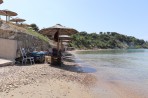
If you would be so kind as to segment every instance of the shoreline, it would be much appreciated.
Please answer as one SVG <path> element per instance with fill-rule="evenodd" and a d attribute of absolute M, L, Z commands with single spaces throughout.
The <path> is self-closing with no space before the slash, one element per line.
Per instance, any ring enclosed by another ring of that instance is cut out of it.
<path fill-rule="evenodd" d="M 85 49 L 87 50 L 83 49 L 74 49 L 76 50 L 68 51 L 66 52 L 74 54 L 78 52 L 89 51 L 98 51 L 111 50 L 116 50 L 114 49 Z M 122 49 L 116 49 L 119 50 L 124 50 Z"/>
<path fill-rule="evenodd" d="M 129 50 L 125 48 L 126 49 L 122 48 L 124 49 L 77 49 L 70 51 L 67 52 L 72 53 L 80 52 L 83 51 L 81 52 L 86 51 L 97 51 L 110 50 Z M 137 50 L 136 47 L 135 50 Z M 140 47 L 139 49 L 141 49 Z M 144 49 L 143 47 L 142 49 Z M 132 49 L 132 48 L 131 47 L 131 49 Z"/>

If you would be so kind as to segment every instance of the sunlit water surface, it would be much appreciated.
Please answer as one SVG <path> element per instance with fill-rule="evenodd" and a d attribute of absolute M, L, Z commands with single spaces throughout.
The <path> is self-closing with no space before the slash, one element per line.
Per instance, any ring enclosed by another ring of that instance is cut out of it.
<path fill-rule="evenodd" d="M 88 73 L 93 73 L 97 76 L 102 77 L 105 81 L 109 81 L 121 83 L 134 89 L 138 92 L 140 91 L 146 94 L 147 93 L 148 95 L 148 50 L 146 49 L 130 49 L 126 50 L 108 50 L 90 51 L 83 51 L 79 52 L 75 55 L 76 57 L 75 61 L 79 64 L 82 65 L 82 71 Z"/>

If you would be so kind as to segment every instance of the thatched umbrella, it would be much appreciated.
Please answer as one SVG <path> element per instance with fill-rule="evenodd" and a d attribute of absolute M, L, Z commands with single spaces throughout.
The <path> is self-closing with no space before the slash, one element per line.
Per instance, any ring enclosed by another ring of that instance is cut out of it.
<path fill-rule="evenodd" d="M 59 35 L 59 38 L 61 41 L 66 40 L 72 40 L 72 38 L 70 36 L 66 35 Z"/>
<path fill-rule="evenodd" d="M 7 17 L 8 19 L 8 15 L 10 20 L 10 16 L 15 16 L 19 15 L 15 12 L 8 10 L 0 10 L 0 15 L 6 16 L 6 22 L 8 21 Z"/>
<path fill-rule="evenodd" d="M 11 21 L 16 22 L 16 24 L 19 22 L 23 22 L 27 20 L 23 19 L 17 17 L 10 20 Z"/>
<path fill-rule="evenodd" d="M 3 0 L 0 0 L 0 4 L 4 3 L 3 2 Z"/>
<path fill-rule="evenodd" d="M 59 35 L 59 39 L 61 43 L 61 49 L 63 50 L 64 47 L 63 42 L 64 40 L 68 41 L 67 40 L 71 41 L 72 39 L 70 36 L 66 35 Z"/>
<path fill-rule="evenodd" d="M 78 31 L 72 28 L 70 28 L 63 26 L 59 24 L 55 24 L 57 25 L 51 27 L 40 30 L 39 32 L 44 35 L 49 36 L 53 35 L 54 37 L 54 39 L 57 43 L 57 48 L 59 52 L 59 41 L 60 43 L 59 35 L 69 35 L 76 34 Z"/>
<path fill-rule="evenodd" d="M 59 32 L 59 35 L 69 35 L 77 33 L 78 31 L 72 28 L 70 28 L 63 26 L 60 24 L 55 24 L 57 25 L 47 28 L 43 28 L 45 29 L 40 30 L 40 34 L 41 33 L 45 35 L 53 35 L 57 32 Z"/>

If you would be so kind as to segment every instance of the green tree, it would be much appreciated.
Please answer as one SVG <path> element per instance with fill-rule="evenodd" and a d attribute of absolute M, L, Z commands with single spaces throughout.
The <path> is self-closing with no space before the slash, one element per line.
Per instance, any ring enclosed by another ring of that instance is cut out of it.
<path fill-rule="evenodd" d="M 108 35 L 110 35 L 110 32 L 107 32 Z"/>
<path fill-rule="evenodd" d="M 102 33 L 104 32 L 100 32 L 100 35 L 104 34 Z"/>
<path fill-rule="evenodd" d="M 38 32 L 39 31 L 39 27 L 35 24 L 34 23 L 30 25 L 32 28 L 34 30 Z"/>

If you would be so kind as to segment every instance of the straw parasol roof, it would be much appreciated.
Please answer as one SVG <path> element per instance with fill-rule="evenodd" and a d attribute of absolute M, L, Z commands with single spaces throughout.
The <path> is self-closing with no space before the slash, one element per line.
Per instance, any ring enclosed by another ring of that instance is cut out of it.
<path fill-rule="evenodd" d="M 16 22 L 16 24 L 19 22 L 23 22 L 27 20 L 23 19 L 17 17 L 10 20 L 11 21 Z"/>
<path fill-rule="evenodd" d="M 4 3 L 3 2 L 3 0 L 0 0 L 0 4 Z"/>
<path fill-rule="evenodd" d="M 19 15 L 15 12 L 8 10 L 0 10 L 0 15 L 6 16 L 6 22 L 7 20 L 7 16 L 10 16 L 8 17 L 12 16 L 16 16 Z"/>
<path fill-rule="evenodd" d="M 68 42 L 66 43 L 73 41 L 71 40 L 62 40 L 62 42 Z"/>
<path fill-rule="evenodd" d="M 0 15 L 7 16 L 17 16 L 17 13 L 9 10 L 0 10 Z"/>
<path fill-rule="evenodd" d="M 54 35 L 58 30 L 59 34 L 60 35 L 71 35 L 77 33 L 78 31 L 72 28 L 69 28 L 61 25 L 61 24 L 57 24 L 51 27 L 40 30 L 39 32 L 43 34 L 44 35 L 48 35 L 46 36 L 50 35 Z"/>
<path fill-rule="evenodd" d="M 59 39 L 62 40 L 72 40 L 72 38 L 70 36 L 66 35 L 59 35 Z"/>

